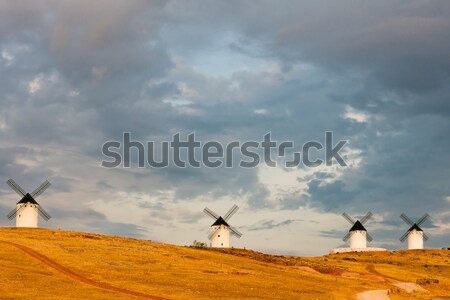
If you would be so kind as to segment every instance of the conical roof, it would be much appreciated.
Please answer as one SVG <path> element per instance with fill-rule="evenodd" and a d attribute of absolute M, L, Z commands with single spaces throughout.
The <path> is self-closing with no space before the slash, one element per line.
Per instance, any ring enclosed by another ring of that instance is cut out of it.
<path fill-rule="evenodd" d="M 210 226 L 218 226 L 223 225 L 229 227 L 229 225 L 220 215 L 219 218 Z"/>
<path fill-rule="evenodd" d="M 367 231 L 359 220 L 357 220 L 354 224 L 349 231 L 351 232 L 352 231 Z"/>
<path fill-rule="evenodd" d="M 419 231 L 423 231 L 415 222 L 408 231 L 409 232 L 414 230 Z"/>
<path fill-rule="evenodd" d="M 38 204 L 32 196 L 28 193 L 18 202 L 16 203 L 18 204 L 23 203 L 27 203 L 29 202 L 33 204 Z"/>

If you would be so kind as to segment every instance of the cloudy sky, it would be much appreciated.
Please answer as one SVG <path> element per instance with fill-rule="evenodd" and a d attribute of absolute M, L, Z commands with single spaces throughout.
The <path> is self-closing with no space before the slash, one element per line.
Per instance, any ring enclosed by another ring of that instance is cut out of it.
<path fill-rule="evenodd" d="M 428 211 L 432 219 L 423 225 L 430 238 L 427 247 L 450 246 L 450 3 L 446 1 L 378 1 L 99 1 L 0 1 L 0 177 L 0 214 L 5 216 L 20 199 L 5 183 L 10 177 L 30 192 L 47 178 L 53 185 L 37 200 L 54 217 L 48 222 L 40 221 L 43 227 L 78 230 L 135 237 L 182 245 L 191 244 L 194 239 L 206 241 L 212 220 L 201 212 L 205 205 L 222 215 L 235 203 L 241 208 L 230 222 L 244 234 L 240 240 L 232 238 L 232 245 L 274 253 L 305 255 L 322 254 L 340 245 L 350 225 L 339 215 L 344 211 L 358 218 L 371 210 L 375 215 L 366 227 L 374 238 L 372 245 L 396 249 L 405 247 L 397 240 L 408 227 L 398 217 L 402 211 L 415 220 Z M 183 137 L 194 131 L 199 141 L 261 140 L 268 131 L 276 141 L 292 141 L 299 146 L 310 140 L 323 142 L 326 131 L 333 131 L 335 140 L 349 140 L 343 152 L 348 165 L 292 168 L 260 166 L 251 169 L 233 168 L 136 168 L 103 168 L 101 146 L 107 140 L 121 140 L 122 132 L 130 132 L 133 139 L 144 141 L 168 141 L 176 131 Z M 0 226 L 14 226 L 2 216 Z"/>

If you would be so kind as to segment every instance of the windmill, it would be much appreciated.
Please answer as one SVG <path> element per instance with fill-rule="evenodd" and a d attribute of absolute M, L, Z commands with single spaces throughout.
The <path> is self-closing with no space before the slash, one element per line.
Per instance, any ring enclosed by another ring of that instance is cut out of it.
<path fill-rule="evenodd" d="M 408 249 L 423 249 L 424 240 L 428 240 L 429 238 L 423 231 L 419 226 L 421 225 L 430 217 L 428 213 L 424 214 L 421 218 L 414 222 L 408 217 L 403 213 L 400 216 L 401 219 L 411 227 L 407 231 L 400 239 L 401 243 L 408 239 Z"/>
<path fill-rule="evenodd" d="M 6 217 L 10 220 L 16 217 L 16 227 L 38 227 L 38 214 L 45 220 L 47 221 L 52 217 L 34 200 L 40 195 L 50 186 L 50 182 L 46 180 L 46 181 L 37 188 L 31 193 L 26 193 L 14 180 L 10 179 L 6 182 L 14 191 L 22 197 L 20 201 L 16 203 L 16 208 L 11 211 Z"/>
<path fill-rule="evenodd" d="M 239 208 L 237 205 L 233 205 L 227 213 L 222 217 L 210 210 L 209 208 L 205 207 L 204 212 L 213 219 L 216 221 L 211 225 L 211 232 L 208 237 L 211 242 L 211 247 L 228 248 L 230 247 L 230 232 L 239 239 L 243 235 L 239 231 L 227 223 L 232 216 L 236 213 Z"/>
<path fill-rule="evenodd" d="M 352 226 L 347 235 L 343 239 L 344 242 L 350 240 L 349 245 L 350 243 L 350 248 L 354 249 L 367 248 L 367 241 L 372 241 L 373 239 L 367 232 L 367 231 L 363 225 L 371 218 L 373 214 L 369 211 L 364 217 L 359 220 L 355 220 L 347 214 L 343 213 L 342 215 Z"/>

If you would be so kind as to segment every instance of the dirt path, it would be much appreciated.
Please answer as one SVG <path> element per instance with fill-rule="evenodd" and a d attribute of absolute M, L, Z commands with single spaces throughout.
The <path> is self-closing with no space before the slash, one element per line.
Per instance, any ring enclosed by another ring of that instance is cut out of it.
<path fill-rule="evenodd" d="M 168 300 L 165 298 L 150 295 L 121 288 L 117 287 L 104 283 L 98 282 L 78 274 L 54 261 L 46 256 L 28 247 L 18 244 L 12 242 L 0 241 L 1 242 L 15 247 L 19 249 L 28 255 L 38 260 L 42 263 L 71 278 L 80 282 L 99 288 L 110 291 L 134 296 L 148 299 L 161 300 Z"/>
<path fill-rule="evenodd" d="M 367 264 L 366 266 L 366 270 L 375 275 L 379 276 L 384 277 L 386 281 L 395 286 L 401 289 L 402 289 L 408 293 L 411 293 L 417 291 L 422 292 L 426 292 L 428 291 L 421 286 L 415 283 L 409 282 L 403 282 L 400 280 L 396 278 L 385 275 L 381 273 L 376 270 L 374 264 Z M 376 299 L 378 298 L 374 298 L 372 299 Z M 360 299 L 359 297 L 358 300 Z"/>
<path fill-rule="evenodd" d="M 409 282 L 395 282 L 397 283 L 392 283 L 393 285 L 398 287 L 404 290 L 408 293 L 411 293 L 415 291 L 426 292 L 428 291 L 421 286 L 415 283 Z"/>
<path fill-rule="evenodd" d="M 388 295 L 388 290 L 373 290 L 369 291 L 363 292 L 357 294 L 357 300 L 390 300 L 390 298 Z"/>
<path fill-rule="evenodd" d="M 374 264 L 370 264 L 372 263 L 366 265 L 366 270 L 371 273 L 375 275 L 383 277 L 386 281 L 391 283 L 396 282 L 398 282 L 401 281 L 396 278 L 391 277 L 383 274 L 377 271 L 375 268 Z"/>

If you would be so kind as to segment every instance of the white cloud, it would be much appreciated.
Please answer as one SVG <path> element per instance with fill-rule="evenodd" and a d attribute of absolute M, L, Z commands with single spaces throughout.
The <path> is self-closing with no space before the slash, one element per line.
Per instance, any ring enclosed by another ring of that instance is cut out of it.
<path fill-rule="evenodd" d="M 5 120 L 1 119 L 0 120 L 0 130 L 3 130 L 8 129 L 8 126 Z"/>
<path fill-rule="evenodd" d="M 71 97 L 75 97 L 79 96 L 80 92 L 76 90 L 73 90 L 69 92 L 69 96 Z"/>
<path fill-rule="evenodd" d="M 369 115 L 366 113 L 359 111 L 355 109 L 350 106 L 346 106 L 346 109 L 344 114 L 343 117 L 345 119 L 351 120 L 360 123 L 367 123 L 369 120 Z"/>
<path fill-rule="evenodd" d="M 96 79 L 102 79 L 105 74 L 107 70 L 107 68 L 103 66 L 104 67 L 95 66 L 93 68 L 92 66 L 91 72 L 92 76 Z"/>
<path fill-rule="evenodd" d="M 14 58 L 14 56 L 9 52 L 5 50 L 4 49 L 1 53 L 1 58 L 5 60 L 6 60 L 8 65 L 11 63 Z"/>
<path fill-rule="evenodd" d="M 30 94 L 34 94 L 35 93 L 41 89 L 42 80 L 42 76 L 38 76 L 28 83 L 28 90 Z"/>
<path fill-rule="evenodd" d="M 268 113 L 267 109 L 257 109 L 253 110 L 253 113 L 257 115 L 263 115 L 268 114 Z"/>
<path fill-rule="evenodd" d="M 283 162 L 278 162 L 278 167 L 269 167 L 261 164 L 258 168 L 258 178 L 261 184 L 270 191 L 269 204 L 276 206 L 280 204 L 280 200 L 292 199 L 293 198 L 298 199 L 307 194 L 308 183 L 313 179 L 317 179 L 319 175 L 327 174 L 327 178 L 321 178 L 320 186 L 330 184 L 343 178 L 347 172 L 352 172 L 358 169 L 362 162 L 362 152 L 358 149 L 354 149 L 347 147 L 342 153 L 342 158 L 347 162 L 347 167 L 335 166 L 327 166 L 323 164 L 317 167 L 311 168 L 306 167 L 298 168 L 284 168 L 280 167 Z"/>

